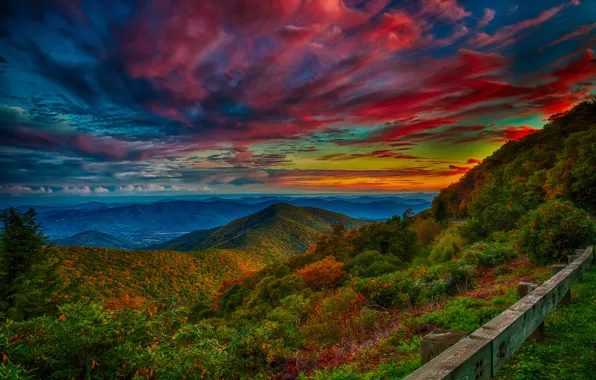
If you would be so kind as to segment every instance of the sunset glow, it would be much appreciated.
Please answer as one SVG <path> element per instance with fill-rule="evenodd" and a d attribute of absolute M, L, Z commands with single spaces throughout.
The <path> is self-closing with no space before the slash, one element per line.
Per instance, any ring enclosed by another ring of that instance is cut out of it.
<path fill-rule="evenodd" d="M 564 112 L 593 94 L 595 82 L 596 3 L 585 1 L 543 1 L 539 2 L 431 0 L 394 1 L 384 0 L 297 0 L 163 1 L 53 1 L 3 4 L 0 59 L 0 135 L 1 195 L 93 195 L 247 193 L 362 191 L 435 191 L 448 185 L 509 140 L 519 139 L 541 128 L 551 114 Z"/>

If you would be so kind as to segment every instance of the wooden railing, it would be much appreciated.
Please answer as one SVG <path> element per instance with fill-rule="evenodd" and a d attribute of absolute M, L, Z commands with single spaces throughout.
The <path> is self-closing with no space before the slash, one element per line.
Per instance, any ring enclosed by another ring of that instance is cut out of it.
<path fill-rule="evenodd" d="M 547 315 L 551 313 L 557 305 L 570 290 L 572 286 L 590 266 L 593 256 L 593 247 L 589 246 L 577 258 L 552 277 L 488 323 L 455 344 L 410 375 L 405 379 L 491 379 L 497 372 L 522 344 L 543 322 Z"/>

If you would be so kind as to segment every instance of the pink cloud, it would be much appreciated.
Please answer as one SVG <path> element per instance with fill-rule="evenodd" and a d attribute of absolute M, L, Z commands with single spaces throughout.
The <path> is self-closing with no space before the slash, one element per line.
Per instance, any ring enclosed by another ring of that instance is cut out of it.
<path fill-rule="evenodd" d="M 534 18 L 529 19 L 510 25 L 504 26 L 497 30 L 494 34 L 490 35 L 484 32 L 480 32 L 469 41 L 470 45 L 479 48 L 494 45 L 498 45 L 498 47 L 503 47 L 512 44 L 518 39 L 520 34 L 530 28 L 536 27 L 551 19 L 564 8 L 564 4 L 560 6 L 551 8 L 542 12 Z"/>
<path fill-rule="evenodd" d="M 592 30 L 596 28 L 596 22 L 592 24 L 583 25 L 577 28 L 573 31 L 555 40 L 544 46 L 539 49 L 540 51 L 548 47 L 549 47 L 580 37 L 585 36 L 590 34 Z"/>
<path fill-rule="evenodd" d="M 458 21 L 471 15 L 471 12 L 467 11 L 459 4 L 457 0 L 421 0 L 421 13 L 425 16 L 441 18 L 451 21 Z"/>

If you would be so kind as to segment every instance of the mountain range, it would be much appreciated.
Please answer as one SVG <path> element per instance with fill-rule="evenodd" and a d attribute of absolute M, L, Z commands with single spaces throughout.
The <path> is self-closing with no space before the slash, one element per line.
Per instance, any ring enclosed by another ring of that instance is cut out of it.
<path fill-rule="evenodd" d="M 132 243 L 137 248 L 165 242 L 189 232 L 199 230 L 207 230 L 222 226 L 234 220 L 262 210 L 277 203 L 285 203 L 297 206 L 313 207 L 344 214 L 351 217 L 372 220 L 382 220 L 401 213 L 409 207 L 416 213 L 430 207 L 429 195 L 425 193 L 388 196 L 307 196 L 302 197 L 278 196 L 246 197 L 229 198 L 213 197 L 200 200 L 163 199 L 154 203 L 110 204 L 99 202 L 92 202 L 71 206 L 35 206 L 48 236 L 53 239 L 64 239 L 85 231 L 94 231 L 109 234 Z M 28 206 L 20 206 L 19 210 L 24 211 Z"/>

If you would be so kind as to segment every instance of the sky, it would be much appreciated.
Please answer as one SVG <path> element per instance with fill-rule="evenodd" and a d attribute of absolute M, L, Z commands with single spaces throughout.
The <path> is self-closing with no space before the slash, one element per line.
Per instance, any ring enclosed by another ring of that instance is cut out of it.
<path fill-rule="evenodd" d="M 436 191 L 458 180 L 463 174 L 508 141 L 521 138 L 543 127 L 550 115 L 565 111 L 594 94 L 596 79 L 596 1 L 581 0 L 501 0 L 497 1 L 467 0 L 224 0 L 80 1 L 75 0 L 7 1 L 0 4 L 0 196 L 13 197 L 133 196 L 138 195 Z"/>

